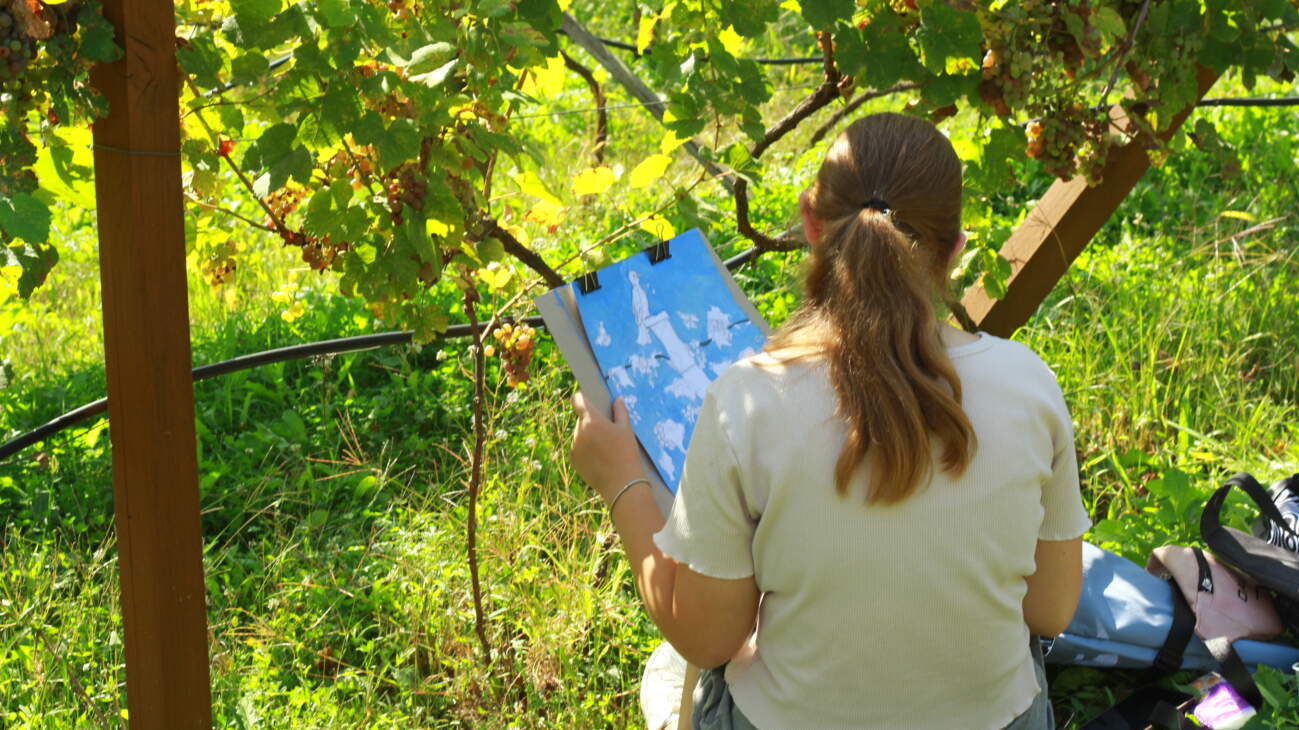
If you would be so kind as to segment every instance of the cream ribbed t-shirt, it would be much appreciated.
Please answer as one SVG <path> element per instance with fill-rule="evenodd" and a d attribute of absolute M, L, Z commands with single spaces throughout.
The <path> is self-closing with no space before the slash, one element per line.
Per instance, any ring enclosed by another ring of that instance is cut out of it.
<path fill-rule="evenodd" d="M 864 502 L 870 459 L 858 472 L 848 496 L 840 497 L 833 485 L 834 467 L 845 437 L 845 425 L 834 416 L 837 401 L 820 362 L 779 364 L 764 354 L 733 365 L 708 390 L 689 446 L 682 479 L 667 525 L 653 537 L 664 554 L 702 574 L 720 578 L 754 577 L 762 596 L 756 638 L 729 663 L 725 676 L 737 706 L 760 728 L 877 728 L 989 730 L 1000 728 L 1027 709 L 1038 691 L 1022 611 L 1026 577 L 1034 572 L 1036 541 L 1079 538 L 1091 524 L 1080 497 L 1071 419 L 1053 373 L 1031 350 L 1017 343 L 983 334 L 977 341 L 947 349 L 963 386 L 963 406 L 977 435 L 977 448 L 967 470 L 956 478 L 935 468 L 931 483 L 899 504 L 878 507 Z"/>

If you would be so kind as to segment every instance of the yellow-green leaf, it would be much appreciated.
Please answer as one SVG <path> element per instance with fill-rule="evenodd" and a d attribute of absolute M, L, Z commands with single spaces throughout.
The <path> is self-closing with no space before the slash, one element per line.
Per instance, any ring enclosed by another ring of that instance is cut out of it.
<path fill-rule="evenodd" d="M 574 176 L 573 183 L 574 194 L 579 196 L 588 195 L 596 195 L 604 193 L 616 180 L 616 176 L 611 168 L 605 165 L 601 165 L 583 171 Z"/>
<path fill-rule="evenodd" d="M 743 50 L 744 44 L 743 38 L 735 31 L 734 26 L 728 26 L 718 34 L 718 39 L 726 50 L 733 56 L 739 56 Z"/>
<path fill-rule="evenodd" d="M 689 138 L 684 138 L 678 137 L 673 130 L 668 130 L 660 142 L 659 149 L 661 153 L 666 154 L 670 153 L 687 142 Z"/>
<path fill-rule="evenodd" d="M 652 40 L 655 27 L 660 17 L 658 14 L 643 15 L 640 20 L 637 33 L 636 46 L 638 53 L 643 53 Z"/>
<path fill-rule="evenodd" d="M 529 75 L 523 86 L 524 93 L 545 97 L 552 97 L 560 93 L 563 89 L 565 79 L 566 69 L 562 57 L 547 58 L 545 64 L 531 68 Z"/>
<path fill-rule="evenodd" d="M 553 228 L 563 221 L 565 210 L 563 206 L 548 200 L 541 200 L 524 214 L 525 220 L 529 221 L 548 228 Z"/>
<path fill-rule="evenodd" d="M 4 304 L 8 299 L 15 298 L 18 292 L 18 283 L 22 273 L 22 268 L 19 266 L 0 266 L 0 305 Z"/>
<path fill-rule="evenodd" d="M 648 157 L 632 170 L 629 183 L 632 188 L 641 188 L 649 185 L 661 178 L 671 162 L 671 158 L 663 154 L 653 154 Z"/>
<path fill-rule="evenodd" d="M 513 271 L 498 264 L 494 264 L 486 268 L 479 269 L 477 273 L 480 279 L 487 284 L 489 288 L 495 291 L 500 290 L 508 285 L 513 275 Z"/>
<path fill-rule="evenodd" d="M 535 172 L 529 171 L 515 175 L 513 179 L 524 194 L 534 197 L 552 204 L 556 207 L 562 207 L 562 202 L 545 187 Z"/>
<path fill-rule="evenodd" d="M 640 223 L 640 228 L 655 237 L 661 240 L 666 240 L 676 236 L 676 231 L 672 224 L 660 215 L 655 215 Z"/>

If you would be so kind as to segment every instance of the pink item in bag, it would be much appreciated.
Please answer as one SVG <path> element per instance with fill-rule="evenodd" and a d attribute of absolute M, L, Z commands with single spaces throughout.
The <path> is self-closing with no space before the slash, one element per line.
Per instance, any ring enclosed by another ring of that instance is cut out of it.
<path fill-rule="evenodd" d="M 1217 561 L 1214 556 L 1199 549 L 1179 546 L 1164 546 L 1153 550 L 1145 570 L 1164 579 L 1171 575 L 1196 617 L 1195 632 L 1203 640 L 1222 637 L 1230 641 L 1244 638 L 1265 641 L 1280 636 L 1282 624 L 1270 597 L 1251 580 Z"/>

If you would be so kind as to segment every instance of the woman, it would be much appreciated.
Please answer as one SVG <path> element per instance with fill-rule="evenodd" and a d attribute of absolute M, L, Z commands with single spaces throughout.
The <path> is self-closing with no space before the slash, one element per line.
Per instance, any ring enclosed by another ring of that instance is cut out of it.
<path fill-rule="evenodd" d="M 711 385 L 696 423 L 674 507 L 665 525 L 646 483 L 625 407 L 616 401 L 612 420 L 589 410 L 579 393 L 572 458 L 578 471 L 609 503 L 647 609 L 667 640 L 689 661 L 706 669 L 696 692 L 695 727 L 982 729 L 1054 727 L 1035 639 L 1063 631 L 1072 615 L 1081 587 L 1081 535 L 1091 525 L 1080 498 L 1071 420 L 1053 374 L 1029 349 L 1004 339 L 964 333 L 938 321 L 935 311 L 952 262 L 965 243 L 959 228 L 961 177 L 959 161 L 947 139 L 925 120 L 879 113 L 856 121 L 837 138 L 799 207 L 811 249 L 804 304 L 760 355 L 736 364 Z"/>

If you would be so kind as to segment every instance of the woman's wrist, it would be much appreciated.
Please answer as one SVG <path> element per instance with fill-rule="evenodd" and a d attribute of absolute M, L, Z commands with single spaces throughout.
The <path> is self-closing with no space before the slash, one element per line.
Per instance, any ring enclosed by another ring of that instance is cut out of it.
<path fill-rule="evenodd" d="M 614 464 L 609 464 L 604 473 L 596 477 L 597 481 L 591 484 L 601 496 L 606 505 L 610 505 L 620 489 L 636 478 L 647 478 L 646 471 L 638 459 L 634 462 L 629 462 Z"/>
<path fill-rule="evenodd" d="M 651 486 L 650 480 L 643 476 L 637 476 L 629 480 L 615 491 L 611 498 L 606 498 L 607 507 L 611 517 L 612 517 L 618 504 L 631 490 L 645 488 Z"/>

